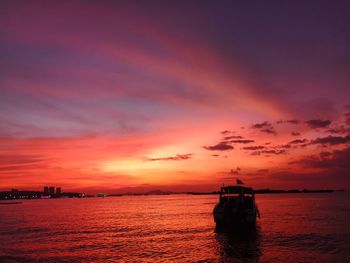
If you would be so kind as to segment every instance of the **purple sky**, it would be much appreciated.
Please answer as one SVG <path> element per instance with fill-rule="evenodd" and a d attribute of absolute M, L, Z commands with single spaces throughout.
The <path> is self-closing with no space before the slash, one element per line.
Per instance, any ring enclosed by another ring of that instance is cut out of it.
<path fill-rule="evenodd" d="M 115 189 L 122 187 L 162 186 L 177 189 L 187 189 L 200 186 L 199 189 L 213 189 L 228 177 L 239 176 L 254 186 L 295 187 L 349 187 L 349 168 L 350 90 L 350 5 L 348 1 L 218 1 L 0 1 L 0 163 L 0 188 L 38 188 L 45 184 L 58 184 L 70 189 Z M 226 140 L 228 136 L 241 136 Z M 301 142 L 293 143 L 287 144 L 297 139 Z"/>

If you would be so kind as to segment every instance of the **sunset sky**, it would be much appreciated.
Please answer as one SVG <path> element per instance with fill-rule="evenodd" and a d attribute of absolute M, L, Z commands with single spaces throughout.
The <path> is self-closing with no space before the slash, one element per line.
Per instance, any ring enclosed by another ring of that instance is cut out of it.
<path fill-rule="evenodd" d="M 64 191 L 73 190 L 95 193 L 101 191 L 111 193 L 126 190 L 162 189 L 176 191 L 212 191 L 239 178 L 255 188 L 350 188 L 350 2 L 346 1 L 74 1 L 4 1 L 0 1 L 0 191 L 14 188 L 39 190 L 45 185 L 61 186 Z"/>

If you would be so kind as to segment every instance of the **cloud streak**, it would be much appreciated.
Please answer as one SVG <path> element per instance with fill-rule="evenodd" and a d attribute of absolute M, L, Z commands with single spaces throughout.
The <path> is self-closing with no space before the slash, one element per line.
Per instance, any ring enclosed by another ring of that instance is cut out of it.
<path fill-rule="evenodd" d="M 204 149 L 212 151 L 224 151 L 233 150 L 234 148 L 233 146 L 228 144 L 224 142 L 221 142 L 217 144 L 212 146 L 204 146 Z"/>
<path fill-rule="evenodd" d="M 274 128 L 270 122 L 265 121 L 265 122 L 254 124 L 250 127 L 253 129 L 257 129 L 264 133 L 276 135 L 277 133 Z"/>
<path fill-rule="evenodd" d="M 330 145 L 334 145 L 345 144 L 350 142 L 350 135 L 348 135 L 343 137 L 339 136 L 330 136 L 317 138 L 311 141 L 309 144 L 315 144 Z"/>
<path fill-rule="evenodd" d="M 177 154 L 176 156 L 166 157 L 150 158 L 148 158 L 148 161 L 180 161 L 187 160 L 193 158 L 193 154 L 191 153 L 187 153 L 189 154 Z"/>
<path fill-rule="evenodd" d="M 320 128 L 327 128 L 331 123 L 331 121 L 330 120 L 315 119 L 306 121 L 305 122 L 309 127 L 313 129 Z"/>

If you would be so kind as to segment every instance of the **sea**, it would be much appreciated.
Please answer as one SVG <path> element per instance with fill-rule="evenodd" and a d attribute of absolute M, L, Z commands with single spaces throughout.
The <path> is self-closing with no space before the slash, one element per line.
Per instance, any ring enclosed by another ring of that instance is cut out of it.
<path fill-rule="evenodd" d="M 257 194 L 256 199 L 261 216 L 255 229 L 235 229 L 230 231 L 216 230 L 212 212 L 218 200 L 218 195 L 186 195 L 128 196 L 97 198 L 85 198 L 34 200 L 23 200 L 21 204 L 0 205 L 0 262 L 350 262 L 350 192 L 335 192 L 329 193 L 270 194 Z"/>

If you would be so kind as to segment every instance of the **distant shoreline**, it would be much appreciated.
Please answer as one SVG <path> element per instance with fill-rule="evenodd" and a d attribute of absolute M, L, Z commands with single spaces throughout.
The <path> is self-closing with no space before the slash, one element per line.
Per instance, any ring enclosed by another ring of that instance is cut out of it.
<path fill-rule="evenodd" d="M 299 190 L 295 189 L 291 190 L 282 190 L 264 189 L 254 190 L 255 195 L 256 194 L 287 194 L 294 193 L 292 194 L 307 193 L 326 193 L 341 192 L 345 192 L 345 190 L 343 189 L 339 190 L 327 189 L 307 190 L 309 189 Z M 196 195 L 205 195 L 216 194 L 220 194 L 219 190 L 214 192 L 188 192 L 185 194 Z"/>
<path fill-rule="evenodd" d="M 177 194 L 196 195 L 217 195 L 221 193 L 219 191 L 205 192 L 175 192 L 156 190 L 157 191 L 152 191 L 144 193 L 131 193 L 133 192 L 128 193 L 114 194 L 105 195 L 105 197 L 120 196 L 139 196 L 158 195 L 173 195 Z M 288 194 L 293 193 L 291 194 L 306 193 L 326 193 L 341 192 L 345 192 L 344 188 L 340 190 L 327 189 L 307 190 L 309 189 L 299 190 L 294 190 L 296 189 L 288 190 L 284 190 L 264 189 L 254 190 L 255 195 L 256 194 Z"/>
<path fill-rule="evenodd" d="M 143 193 L 135 193 L 131 192 L 127 193 L 107 194 L 102 193 L 95 195 L 89 195 L 78 193 L 63 193 L 60 195 L 54 195 L 49 197 L 49 199 L 63 198 L 67 198 L 98 197 L 102 198 L 107 197 L 130 196 L 144 196 L 167 195 L 183 194 L 190 195 L 217 195 L 221 193 L 219 191 L 205 192 L 176 192 L 157 190 L 147 192 Z M 285 190 L 263 189 L 259 189 L 254 191 L 255 194 L 290 194 L 313 193 L 328 193 L 339 192 L 343 192 L 347 191 L 343 189 L 338 190 L 328 189 L 322 189 L 310 190 L 308 189 L 298 190 L 299 189 Z M 15 194 L 12 192 L 0 192 L 0 200 L 6 200 L 31 199 L 46 199 L 42 192 L 26 191 L 16 191 Z"/>

